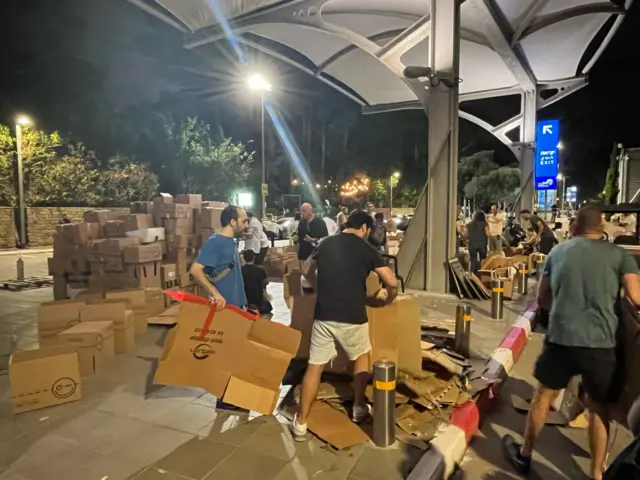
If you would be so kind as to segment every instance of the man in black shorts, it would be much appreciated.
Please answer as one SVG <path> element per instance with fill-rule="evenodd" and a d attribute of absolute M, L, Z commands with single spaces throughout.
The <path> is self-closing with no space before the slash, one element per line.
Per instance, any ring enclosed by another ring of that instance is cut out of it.
<path fill-rule="evenodd" d="M 626 251 L 616 245 L 600 240 L 602 233 L 601 212 L 593 207 L 586 207 L 577 214 L 574 230 L 574 238 L 555 247 L 547 257 L 538 289 L 538 303 L 540 307 L 550 311 L 550 323 L 543 350 L 536 364 L 534 374 L 540 384 L 526 422 L 524 444 L 520 445 L 509 434 L 502 439 L 507 458 L 519 473 L 529 472 L 535 441 L 545 423 L 550 409 L 560 390 L 566 388 L 572 377 L 580 375 L 587 397 L 587 407 L 591 414 L 589 420 L 589 436 L 592 458 L 592 479 L 602 480 L 608 440 L 609 420 L 608 405 L 616 400 L 612 385 L 616 370 L 616 333 L 618 325 L 616 305 L 620 300 L 620 290 L 623 286 L 627 295 L 636 305 L 640 305 L 640 283 L 637 264 Z"/>

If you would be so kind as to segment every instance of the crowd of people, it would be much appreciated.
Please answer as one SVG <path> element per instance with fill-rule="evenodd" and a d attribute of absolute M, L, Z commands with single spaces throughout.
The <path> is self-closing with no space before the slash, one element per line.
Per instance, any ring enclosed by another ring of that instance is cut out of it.
<path fill-rule="evenodd" d="M 336 355 L 335 342 L 340 344 L 354 364 L 355 394 L 352 418 L 355 423 L 367 418 L 370 412 L 365 399 L 365 388 L 368 380 L 370 347 L 366 309 L 367 302 L 387 303 L 393 301 L 397 293 L 397 280 L 383 258 L 379 243 L 371 242 L 377 225 L 385 226 L 379 215 L 373 211 L 373 205 L 367 205 L 367 210 L 355 210 L 348 214 L 342 207 L 335 222 L 316 217 L 310 204 L 306 203 L 300 207 L 300 221 L 297 228 L 298 258 L 301 263 L 303 291 L 314 291 L 317 296 L 311 342 L 309 364 L 302 383 L 299 409 L 292 425 L 292 434 L 296 440 L 305 440 L 307 430 L 307 420 L 312 404 L 316 397 L 323 368 Z M 259 220 L 249 212 L 235 206 L 228 206 L 221 213 L 221 231 L 206 241 L 191 269 L 191 273 L 198 284 L 208 292 L 217 309 L 223 309 L 227 304 L 267 311 L 265 289 L 268 281 L 265 270 L 260 266 L 267 249 Z M 371 271 L 375 271 L 386 286 L 386 294 L 374 300 L 366 297 L 366 280 Z M 242 254 L 246 264 L 241 266 L 238 244 L 240 239 L 245 239 L 245 248 Z"/>
<path fill-rule="evenodd" d="M 609 406 L 621 390 L 615 381 L 617 369 L 616 338 L 621 287 L 633 303 L 640 305 L 640 272 L 635 261 L 624 249 L 602 240 L 605 224 L 601 213 L 596 207 L 586 207 L 579 211 L 571 227 L 570 239 L 561 243 L 543 218 L 526 210 L 519 211 L 520 219 L 529 230 L 525 242 L 547 256 L 537 292 L 539 307 L 549 315 L 548 331 L 542 352 L 536 363 L 534 375 L 539 382 L 525 426 L 523 443 L 519 443 L 513 436 L 507 435 L 502 439 L 505 456 L 520 474 L 530 472 L 534 447 L 556 397 L 575 375 L 581 376 L 589 418 L 589 435 L 592 457 L 591 476 L 597 480 L 603 479 L 609 432 Z M 315 216 L 311 204 L 302 204 L 297 230 L 298 252 L 305 291 L 313 291 L 317 296 L 311 340 L 309 364 L 303 379 L 298 410 L 291 427 L 295 440 L 305 440 L 311 406 L 316 397 L 323 368 L 336 355 L 335 342 L 339 343 L 354 363 L 354 404 L 351 420 L 358 423 L 370 415 L 364 392 L 369 376 L 370 347 L 366 308 L 369 302 L 390 303 L 397 293 L 397 280 L 381 255 L 389 223 L 368 203 L 365 210 L 348 211 L 342 207 L 334 222 Z M 195 279 L 208 293 L 219 310 L 229 303 L 239 307 L 264 306 L 267 277 L 260 265 L 268 248 L 259 220 L 241 208 L 229 205 L 221 213 L 222 231 L 207 240 L 191 270 Z M 476 212 L 470 222 L 457 229 L 468 244 L 472 270 L 476 270 L 488 253 L 501 251 L 504 244 L 505 215 L 494 203 L 489 213 Z M 386 294 L 372 300 L 366 296 L 366 279 L 371 271 L 376 272 L 386 287 Z M 241 267 L 237 241 L 245 238 L 244 265 Z"/>

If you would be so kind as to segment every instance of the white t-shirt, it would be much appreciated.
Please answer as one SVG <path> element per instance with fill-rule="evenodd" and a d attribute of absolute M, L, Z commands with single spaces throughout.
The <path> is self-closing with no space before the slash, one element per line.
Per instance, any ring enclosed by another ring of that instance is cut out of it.
<path fill-rule="evenodd" d="M 261 233 L 261 248 L 268 248 L 270 243 L 268 238 L 265 232 L 263 230 Z"/>
<path fill-rule="evenodd" d="M 324 217 L 323 219 L 326 225 L 328 231 L 328 235 L 334 235 L 338 233 L 339 229 L 339 228 L 336 222 L 332 219 L 328 217 Z"/>
<path fill-rule="evenodd" d="M 245 249 L 254 251 L 256 254 L 260 252 L 261 242 L 261 237 L 263 233 L 262 226 L 261 222 L 255 217 L 252 217 L 249 222 L 248 227 L 248 234 L 245 240 Z"/>
<path fill-rule="evenodd" d="M 501 236 L 503 232 L 504 215 L 500 212 L 499 212 L 494 215 L 493 213 L 487 213 L 486 217 L 489 228 L 489 234 L 492 236 Z"/>

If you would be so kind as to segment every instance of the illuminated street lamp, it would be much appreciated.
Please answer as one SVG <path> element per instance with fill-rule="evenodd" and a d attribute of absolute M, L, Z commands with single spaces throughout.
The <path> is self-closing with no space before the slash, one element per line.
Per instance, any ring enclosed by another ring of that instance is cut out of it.
<path fill-rule="evenodd" d="M 560 190 L 561 201 L 560 208 L 560 212 L 564 211 L 564 203 L 566 195 L 566 181 L 569 177 L 562 174 L 563 173 L 558 173 L 557 177 L 556 178 L 557 180 L 562 182 Z M 559 144 L 559 148 L 561 148 L 560 146 Z"/>
<path fill-rule="evenodd" d="M 16 117 L 16 134 L 17 156 L 18 180 L 19 212 L 19 226 L 20 242 L 23 247 L 26 247 L 26 224 L 25 215 L 24 192 L 23 160 L 22 143 L 22 128 L 31 125 L 31 120 L 27 115 L 21 114 Z"/>
<path fill-rule="evenodd" d="M 389 180 L 390 186 L 390 197 L 389 220 L 392 216 L 392 212 L 393 192 L 393 183 L 394 179 L 398 180 L 401 176 L 400 172 L 396 171 L 391 176 Z"/>
<path fill-rule="evenodd" d="M 265 188 L 264 186 L 266 182 L 265 155 L 265 105 L 264 96 L 265 92 L 271 91 L 271 85 L 261 74 L 254 74 L 249 77 L 247 81 L 249 89 L 253 91 L 260 92 L 261 96 L 261 144 L 262 178 L 261 193 L 262 197 L 261 210 L 261 215 L 263 219 L 266 212 L 266 201 Z"/>

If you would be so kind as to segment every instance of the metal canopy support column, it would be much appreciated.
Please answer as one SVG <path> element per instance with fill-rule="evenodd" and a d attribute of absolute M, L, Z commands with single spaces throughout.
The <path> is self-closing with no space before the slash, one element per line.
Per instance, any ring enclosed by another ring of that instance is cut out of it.
<path fill-rule="evenodd" d="M 458 130 L 458 85 L 450 88 L 441 83 L 431 87 L 428 102 L 428 118 L 429 126 L 428 149 L 429 177 L 425 194 L 427 202 L 426 217 L 426 230 L 427 234 L 425 262 L 426 272 L 426 290 L 435 293 L 449 293 L 449 272 L 446 260 L 456 255 L 455 221 L 457 214 Z M 460 0 L 430 0 L 431 16 L 431 35 L 429 39 L 429 67 L 438 74 L 449 74 L 456 79 L 459 75 L 460 41 Z"/>
<path fill-rule="evenodd" d="M 523 118 L 522 125 L 520 129 L 520 143 L 514 145 L 514 151 L 519 160 L 521 171 L 521 193 L 519 210 L 524 209 L 532 210 L 535 192 L 534 185 L 534 171 L 535 141 L 537 117 L 537 111 L 538 93 L 535 91 L 525 91 L 522 96 L 522 114 Z"/>

